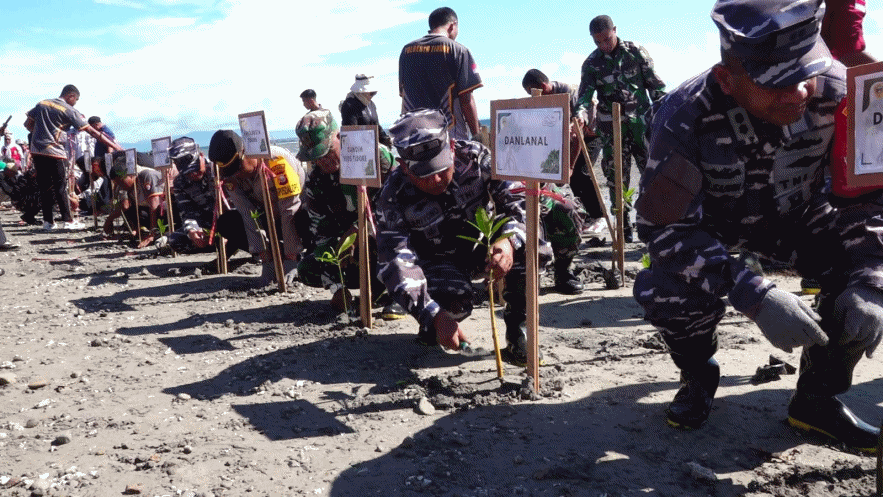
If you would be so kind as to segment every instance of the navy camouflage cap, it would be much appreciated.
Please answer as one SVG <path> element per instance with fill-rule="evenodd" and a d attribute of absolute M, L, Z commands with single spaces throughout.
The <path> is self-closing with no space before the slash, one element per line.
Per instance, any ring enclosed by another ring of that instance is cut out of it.
<path fill-rule="evenodd" d="M 448 133 L 448 121 L 446 117 L 441 111 L 432 109 L 420 109 L 403 114 L 388 130 L 401 159 L 405 161 L 410 172 L 417 177 L 426 177 L 443 171 L 453 166 L 453 155 L 451 151 Z"/>
<path fill-rule="evenodd" d="M 338 131 L 338 126 L 331 111 L 326 109 L 320 109 L 306 113 L 296 125 L 296 132 L 299 142 L 299 148 L 297 159 L 304 161 L 313 161 L 327 154 L 331 146 L 334 133 Z"/>
<path fill-rule="evenodd" d="M 184 136 L 172 141 L 169 151 L 169 156 L 182 175 L 190 172 L 199 170 L 199 162 L 200 148 L 192 138 Z"/>
<path fill-rule="evenodd" d="M 751 79 L 761 86 L 783 88 L 799 83 L 828 70 L 833 65 L 833 58 L 819 35 L 825 9 L 824 0 L 717 0 L 710 16 L 720 30 L 722 52 L 739 59 Z"/>

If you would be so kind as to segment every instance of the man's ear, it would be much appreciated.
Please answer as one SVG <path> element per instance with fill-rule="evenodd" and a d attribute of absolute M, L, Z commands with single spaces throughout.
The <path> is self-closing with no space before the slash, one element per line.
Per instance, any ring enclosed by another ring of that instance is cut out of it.
<path fill-rule="evenodd" d="M 726 66 L 722 63 L 718 63 L 712 67 L 712 72 L 721 87 L 723 92 L 728 95 L 732 95 L 735 87 L 735 77 L 731 69 Z"/>

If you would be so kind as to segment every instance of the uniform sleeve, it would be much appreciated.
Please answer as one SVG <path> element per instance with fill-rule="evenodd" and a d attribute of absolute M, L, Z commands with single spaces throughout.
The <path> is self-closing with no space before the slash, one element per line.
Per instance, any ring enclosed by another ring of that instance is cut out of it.
<path fill-rule="evenodd" d="M 299 255 L 302 248 L 301 240 L 296 230 L 295 221 L 295 215 L 301 205 L 301 199 L 299 194 L 291 195 L 284 198 L 278 198 L 276 192 L 275 183 L 270 181 L 277 203 L 276 208 L 279 213 L 281 221 L 282 233 L 284 245 L 287 249 L 286 254 L 290 258 L 294 258 Z M 298 160 L 284 149 L 274 147 L 271 151 L 275 154 L 283 157 L 291 167 L 290 173 L 299 176 L 296 178 L 287 178 L 288 182 L 297 182 L 301 185 L 303 181 L 301 177 L 303 169 Z"/>
<path fill-rule="evenodd" d="M 191 195 L 188 189 L 184 188 L 183 182 L 183 175 L 179 175 L 174 182 L 175 192 L 174 196 L 175 204 L 182 220 L 182 228 L 185 233 L 192 230 L 201 230 L 197 220 L 201 211 Z"/>
<path fill-rule="evenodd" d="M 730 256 L 725 246 L 701 226 L 703 218 L 702 204 L 704 197 L 703 178 L 695 150 L 687 144 L 696 142 L 696 136 L 690 132 L 677 136 L 664 126 L 654 124 L 647 168 L 642 176 L 640 197 L 637 204 L 638 232 L 642 241 L 646 242 L 651 261 L 651 272 L 660 276 L 656 281 L 679 280 L 696 289 L 717 298 L 728 296 L 734 308 L 750 317 L 754 316 L 761 301 L 773 283 L 747 269 L 744 263 Z"/>
<path fill-rule="evenodd" d="M 81 130 L 86 127 L 88 123 L 83 115 L 73 107 L 68 107 L 65 112 L 67 117 L 71 123 L 77 130 Z"/>
<path fill-rule="evenodd" d="M 381 192 L 377 208 L 378 242 L 378 275 L 392 298 L 404 308 L 423 326 L 432 329 L 434 318 L 442 308 L 431 298 L 428 292 L 427 281 L 421 267 L 416 264 L 416 255 L 410 242 L 409 229 L 403 213 L 390 197 L 392 188 L 384 188 Z"/>
<path fill-rule="evenodd" d="M 581 79 L 578 91 L 579 100 L 578 101 L 579 110 L 584 110 L 587 112 L 594 107 L 593 101 L 593 97 L 596 90 L 597 83 L 596 78 L 596 74 L 590 63 L 590 57 L 583 62 L 581 73 Z"/>
<path fill-rule="evenodd" d="M 645 87 L 652 101 L 656 101 L 662 98 L 665 94 L 665 84 L 655 72 L 653 61 L 648 52 L 643 46 L 638 46 L 641 60 L 640 65 L 642 75 Z"/>
<path fill-rule="evenodd" d="M 477 69 L 477 65 L 472 56 L 470 51 L 464 47 L 460 47 L 462 49 L 458 55 L 457 68 L 459 73 L 456 75 L 457 87 L 457 95 L 461 95 L 474 90 L 484 85 L 483 84 Z"/>

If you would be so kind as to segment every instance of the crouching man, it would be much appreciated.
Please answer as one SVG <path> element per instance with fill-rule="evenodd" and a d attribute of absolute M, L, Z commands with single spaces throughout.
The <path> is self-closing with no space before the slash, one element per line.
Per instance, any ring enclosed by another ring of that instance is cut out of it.
<path fill-rule="evenodd" d="M 420 109 L 404 114 L 388 131 L 399 154 L 399 167 L 391 173 L 378 197 L 378 257 L 381 278 L 390 294 L 420 323 L 418 342 L 456 350 L 469 340 L 459 322 L 471 314 L 473 306 L 472 277 L 484 271 L 493 270 L 494 275 L 506 279 L 504 297 L 507 303 L 504 316 L 508 344 L 503 356 L 508 362 L 522 366 L 526 364 L 525 233 L 524 195 L 511 192 L 521 183 L 490 179 L 491 163 L 489 150 L 478 142 L 450 140 L 447 119 L 440 111 Z M 478 207 L 510 218 L 502 231 L 512 235 L 493 244 L 492 255 L 488 259 L 485 247 L 457 237 L 461 234 L 474 237 L 479 234 L 467 222 L 474 222 Z"/>
<path fill-rule="evenodd" d="M 788 423 L 798 428 L 821 433 L 857 450 L 875 452 L 879 430 L 862 421 L 835 397 L 851 388 L 853 370 L 864 353 L 869 358 L 880 342 L 883 319 L 883 205 L 879 195 L 837 207 L 829 198 L 824 175 L 831 158 L 835 111 L 846 94 L 844 66 L 834 61 L 818 34 L 825 7 L 822 0 L 795 2 L 783 0 L 718 0 L 711 14 L 721 33 L 722 62 L 685 83 L 662 100 L 652 119 L 648 166 L 641 180 L 641 195 L 637 205 L 639 237 L 647 243 L 652 265 L 637 276 L 633 292 L 649 320 L 660 329 L 685 382 L 666 411 L 669 424 L 696 428 L 708 419 L 719 381 L 716 327 L 726 311 L 722 297 L 727 296 L 733 307 L 753 320 L 774 346 L 790 352 L 793 347 L 804 347 L 796 389 L 788 408 Z M 792 264 L 802 276 L 819 280 L 822 290 L 818 314 L 797 296 L 782 290 L 729 254 L 732 248 L 741 248 Z"/>

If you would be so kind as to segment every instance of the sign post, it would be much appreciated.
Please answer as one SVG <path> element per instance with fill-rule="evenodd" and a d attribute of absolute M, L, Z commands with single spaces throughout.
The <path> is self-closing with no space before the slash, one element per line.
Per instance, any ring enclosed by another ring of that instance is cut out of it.
<path fill-rule="evenodd" d="M 168 231 L 171 232 L 175 231 L 172 209 L 171 187 L 172 175 L 172 163 L 169 153 L 169 149 L 171 145 L 171 139 L 169 136 L 151 140 L 154 164 L 154 168 L 160 169 L 164 176 L 165 180 L 164 196 L 165 195 Z"/>
<path fill-rule="evenodd" d="M 227 266 L 226 241 L 216 230 L 217 222 L 223 214 L 223 191 L 220 179 L 219 170 L 216 164 L 212 163 L 214 175 L 214 183 L 216 199 L 215 221 L 212 234 L 218 237 L 218 244 L 217 253 L 218 251 L 217 268 L 218 274 L 227 274 L 228 270 Z M 204 160 L 201 156 L 200 160 Z"/>
<path fill-rule="evenodd" d="M 273 173 L 266 167 L 265 160 L 273 158 L 269 148 L 269 138 L 267 130 L 264 111 L 257 111 L 238 115 L 243 140 L 244 154 L 246 158 L 260 159 L 260 171 L 261 185 L 271 253 L 273 259 L 278 287 L 280 292 L 286 292 L 284 269 L 276 230 L 273 203 L 270 198 L 270 193 L 267 175 Z"/>
<path fill-rule="evenodd" d="M 126 165 L 127 175 L 136 176 L 134 184 L 134 209 L 136 221 L 137 235 L 139 246 L 142 242 L 142 239 L 140 221 L 140 210 L 137 178 L 136 157 L 136 150 L 134 149 L 127 149 L 125 152 Z M 125 213 L 122 214 L 125 220 Z"/>
<path fill-rule="evenodd" d="M 846 154 L 838 154 L 838 144 L 835 138 L 834 160 L 832 166 L 833 189 L 835 194 L 853 197 L 883 187 L 883 62 L 847 68 L 847 96 L 845 109 L 847 133 Z M 838 155 L 845 155 L 845 164 L 839 161 Z M 839 111 L 837 118 L 843 117 Z"/>
<path fill-rule="evenodd" d="M 568 182 L 570 102 L 567 94 L 542 96 L 535 90 L 533 98 L 491 101 L 491 144 L 493 152 L 493 165 L 492 174 L 494 178 L 526 182 L 526 312 L 528 371 L 533 377 L 535 391 L 539 392 L 538 301 L 538 246 L 540 181 L 562 183 Z"/>
<path fill-rule="evenodd" d="M 630 222 L 624 218 L 623 184 L 622 186 L 623 170 L 622 145 L 621 108 L 619 102 L 614 102 L 612 107 L 613 129 L 613 135 L 614 141 L 613 145 L 615 178 L 615 189 L 616 231 L 613 237 L 614 242 L 613 261 L 612 265 L 614 270 L 618 268 L 620 275 L 620 284 L 624 286 L 624 222 Z"/>
<path fill-rule="evenodd" d="M 360 314 L 362 325 L 370 329 L 372 325 L 371 306 L 373 299 L 371 292 L 371 284 L 372 274 L 370 265 L 369 242 L 370 233 L 366 213 L 370 209 L 367 194 L 367 187 L 377 188 L 381 186 L 378 145 L 379 133 L 377 125 L 361 125 L 359 126 L 342 126 L 340 133 L 341 148 L 340 159 L 340 184 L 357 185 L 358 205 L 358 247 L 360 278 Z"/>
<path fill-rule="evenodd" d="M 92 154 L 90 150 L 86 148 L 83 155 L 86 172 L 89 176 L 90 186 L 92 201 L 93 227 L 94 229 L 98 229 L 98 222 L 96 204 L 96 199 L 95 182 L 92 173 Z"/>

